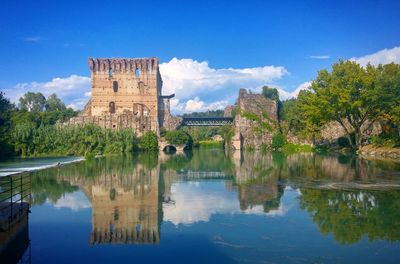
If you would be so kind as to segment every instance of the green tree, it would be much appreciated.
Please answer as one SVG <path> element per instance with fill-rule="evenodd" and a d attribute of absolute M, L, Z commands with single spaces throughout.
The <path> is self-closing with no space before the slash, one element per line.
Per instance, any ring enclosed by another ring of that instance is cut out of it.
<path fill-rule="evenodd" d="M 26 111 L 31 112 L 41 112 L 45 110 L 46 108 L 46 100 L 45 96 L 41 93 L 40 92 L 36 93 L 30 92 L 28 92 L 24 94 L 24 96 L 19 99 L 19 108 Z"/>
<path fill-rule="evenodd" d="M 277 89 L 276 88 L 272 88 L 268 86 L 263 86 L 262 89 L 262 94 L 265 98 L 278 102 L 279 100 L 279 93 Z"/>
<path fill-rule="evenodd" d="M 305 133 L 306 127 L 305 121 L 302 115 L 302 110 L 298 99 L 290 99 L 282 102 L 281 121 L 281 129 L 287 133 L 289 131 L 296 135 L 303 134 Z"/>
<path fill-rule="evenodd" d="M 10 103 L 10 101 L 6 98 L 5 97 L 3 92 L 0 92 L 0 158 L 4 157 L 12 152 L 12 148 L 10 144 L 10 137 L 11 125 L 12 125 L 11 121 L 11 117 L 12 113 L 14 110 L 14 105 Z"/>
<path fill-rule="evenodd" d="M 53 93 L 47 98 L 46 103 L 46 110 L 51 111 L 64 111 L 67 109 L 65 105 L 57 96 L 57 95 Z"/>
<path fill-rule="evenodd" d="M 369 129 L 369 125 L 376 121 L 382 114 L 383 104 L 387 103 L 381 101 L 382 91 L 376 83 L 376 79 L 378 72 L 376 68 L 370 65 L 364 68 L 355 62 L 349 61 L 341 61 L 333 65 L 331 73 L 326 70 L 321 70 L 318 74 L 317 78 L 312 83 L 311 88 L 313 92 L 304 92 L 301 98 L 307 118 L 320 127 L 325 122 L 336 121 L 342 126 L 349 138 L 353 132 L 355 135 L 355 142 L 350 140 L 353 148 L 356 149 L 362 145 L 365 132 Z"/>
<path fill-rule="evenodd" d="M 380 93 L 381 98 L 379 99 L 384 103 L 380 105 L 381 108 L 384 107 L 384 117 L 397 127 L 397 137 L 400 137 L 400 65 L 392 63 L 391 64 L 383 65 L 378 66 L 378 71 L 377 84 L 382 92 Z"/>

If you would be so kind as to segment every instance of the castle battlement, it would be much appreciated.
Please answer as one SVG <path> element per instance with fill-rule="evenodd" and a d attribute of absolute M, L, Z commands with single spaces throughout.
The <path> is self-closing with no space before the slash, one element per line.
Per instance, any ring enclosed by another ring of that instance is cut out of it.
<path fill-rule="evenodd" d="M 121 72 L 122 73 L 131 73 L 135 74 L 138 69 L 142 72 L 152 72 L 156 73 L 158 70 L 158 60 L 157 56 L 152 58 L 89 58 L 88 62 L 91 72 L 101 72 L 109 74 L 110 69 L 115 73 Z"/>

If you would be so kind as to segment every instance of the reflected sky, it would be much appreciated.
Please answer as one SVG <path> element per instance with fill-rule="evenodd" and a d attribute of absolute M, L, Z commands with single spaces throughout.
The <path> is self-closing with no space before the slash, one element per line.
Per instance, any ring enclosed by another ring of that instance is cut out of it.
<path fill-rule="evenodd" d="M 32 175 L 33 206 L 29 221 L 30 237 L 32 245 L 32 259 L 34 263 L 67 263 L 76 262 L 121 263 L 136 262 L 157 263 L 161 262 L 198 263 L 352 263 L 356 262 L 373 263 L 379 262 L 396 263 L 400 256 L 400 165 L 395 163 L 361 160 L 352 157 L 322 156 L 307 154 L 286 157 L 280 154 L 242 153 L 226 153 L 220 150 L 206 150 L 189 153 L 184 156 L 143 154 L 133 157 L 108 157 L 35 172 Z"/>

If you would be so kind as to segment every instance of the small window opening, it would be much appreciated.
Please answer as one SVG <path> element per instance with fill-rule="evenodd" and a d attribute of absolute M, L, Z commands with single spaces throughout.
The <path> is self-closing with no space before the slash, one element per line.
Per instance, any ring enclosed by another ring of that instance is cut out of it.
<path fill-rule="evenodd" d="M 140 72 L 139 68 L 136 68 L 135 72 L 135 76 L 138 78 L 140 76 Z"/>
<path fill-rule="evenodd" d="M 110 102 L 109 105 L 109 112 L 111 113 L 115 113 L 115 103 L 114 102 Z"/>
<path fill-rule="evenodd" d="M 114 92 L 118 92 L 118 82 L 117 81 L 113 81 L 113 90 Z"/>
<path fill-rule="evenodd" d="M 109 77 L 113 77 L 113 73 L 112 68 L 109 68 Z"/>

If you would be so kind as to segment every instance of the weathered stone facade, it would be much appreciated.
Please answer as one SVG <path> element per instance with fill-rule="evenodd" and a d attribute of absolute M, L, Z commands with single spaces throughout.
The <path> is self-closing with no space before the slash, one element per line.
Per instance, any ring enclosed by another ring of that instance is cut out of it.
<path fill-rule="evenodd" d="M 321 139 L 316 143 L 331 144 L 336 144 L 338 138 L 342 137 L 346 137 L 347 135 L 346 131 L 340 123 L 336 121 L 332 121 L 325 125 L 321 131 Z M 363 131 L 363 137 L 362 141 L 366 141 L 368 137 L 379 134 L 383 131 L 379 122 L 375 122 L 372 124 L 367 120 L 361 127 L 361 131 Z M 347 121 L 343 119 L 343 123 L 349 131 L 353 130 Z"/>
<path fill-rule="evenodd" d="M 237 105 L 238 109 L 234 120 L 235 134 L 232 140 L 233 149 L 240 149 L 248 147 L 251 147 L 255 149 L 260 149 L 262 144 L 270 145 L 272 141 L 272 136 L 273 132 L 276 128 L 278 122 L 277 109 L 277 104 L 275 101 L 267 99 L 262 94 L 253 94 L 244 89 L 240 89 Z"/>
<path fill-rule="evenodd" d="M 99 59 L 89 58 L 88 63 L 90 68 L 92 81 L 91 98 L 79 116 L 72 119 L 67 123 L 72 124 L 95 123 L 103 127 L 110 128 L 119 128 L 121 127 L 134 129 L 138 135 L 150 130 L 159 134 L 159 128 L 165 124 L 169 124 L 170 119 L 172 120 L 169 109 L 169 100 L 173 95 L 168 97 L 162 96 L 162 79 L 159 70 L 158 58 L 126 58 Z"/>

